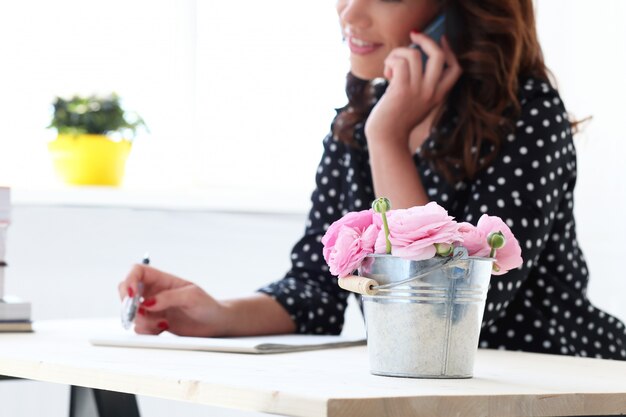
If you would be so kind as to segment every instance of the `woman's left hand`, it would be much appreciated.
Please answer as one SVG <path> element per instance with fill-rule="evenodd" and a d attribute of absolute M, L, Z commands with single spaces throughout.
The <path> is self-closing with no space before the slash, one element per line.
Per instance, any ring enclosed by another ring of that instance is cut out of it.
<path fill-rule="evenodd" d="M 441 47 L 425 34 L 411 33 L 411 40 L 422 48 L 428 58 L 424 69 L 420 51 L 409 47 L 396 48 L 386 57 L 384 75 L 390 81 L 387 89 L 368 117 L 365 127 L 365 132 L 369 145 L 394 146 L 403 146 L 407 148 L 410 135 L 413 129 L 425 120 L 432 111 L 444 102 L 448 94 L 461 75 L 462 70 L 446 39 L 442 38 Z"/>

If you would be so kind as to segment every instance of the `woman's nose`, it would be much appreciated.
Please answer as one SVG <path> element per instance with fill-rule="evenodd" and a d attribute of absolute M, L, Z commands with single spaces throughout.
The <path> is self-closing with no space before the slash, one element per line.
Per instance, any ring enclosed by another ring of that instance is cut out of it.
<path fill-rule="evenodd" d="M 368 26 L 372 23 L 368 11 L 368 3 L 372 0 L 338 0 L 337 5 L 338 14 L 345 28 L 350 28 L 348 27 L 363 28 Z"/>

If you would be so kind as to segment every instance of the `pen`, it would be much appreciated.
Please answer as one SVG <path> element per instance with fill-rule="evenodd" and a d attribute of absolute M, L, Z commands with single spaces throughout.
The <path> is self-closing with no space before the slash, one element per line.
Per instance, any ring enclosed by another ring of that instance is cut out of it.
<path fill-rule="evenodd" d="M 143 283 L 139 282 L 137 285 L 137 290 L 133 297 L 126 296 L 122 302 L 121 315 L 121 319 L 122 325 L 124 329 L 129 329 L 134 321 L 139 305 L 141 301 L 143 290 Z M 142 260 L 142 264 L 147 265 L 150 263 L 149 255 L 146 253 Z"/>

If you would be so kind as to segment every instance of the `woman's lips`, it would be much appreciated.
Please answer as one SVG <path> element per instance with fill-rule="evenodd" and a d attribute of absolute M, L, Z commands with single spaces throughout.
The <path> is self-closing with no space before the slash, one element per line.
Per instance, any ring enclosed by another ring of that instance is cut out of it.
<path fill-rule="evenodd" d="M 348 41 L 349 47 L 351 52 L 355 54 L 361 55 L 365 55 L 373 52 L 382 46 L 382 44 L 378 44 L 370 42 L 365 41 L 359 38 L 353 36 L 349 36 Z"/>

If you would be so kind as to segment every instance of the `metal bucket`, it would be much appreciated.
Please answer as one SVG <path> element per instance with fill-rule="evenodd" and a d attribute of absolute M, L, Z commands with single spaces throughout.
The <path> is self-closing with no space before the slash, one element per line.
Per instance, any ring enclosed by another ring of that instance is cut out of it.
<path fill-rule="evenodd" d="M 492 270 L 492 259 L 467 257 L 465 252 L 446 259 L 437 258 L 421 261 L 412 261 L 389 255 L 370 255 L 359 270 L 359 276 L 374 279 L 378 285 L 372 288 L 376 295 L 363 295 L 363 299 L 371 373 L 378 375 L 423 378 L 471 378 L 476 354 L 487 292 Z"/>

